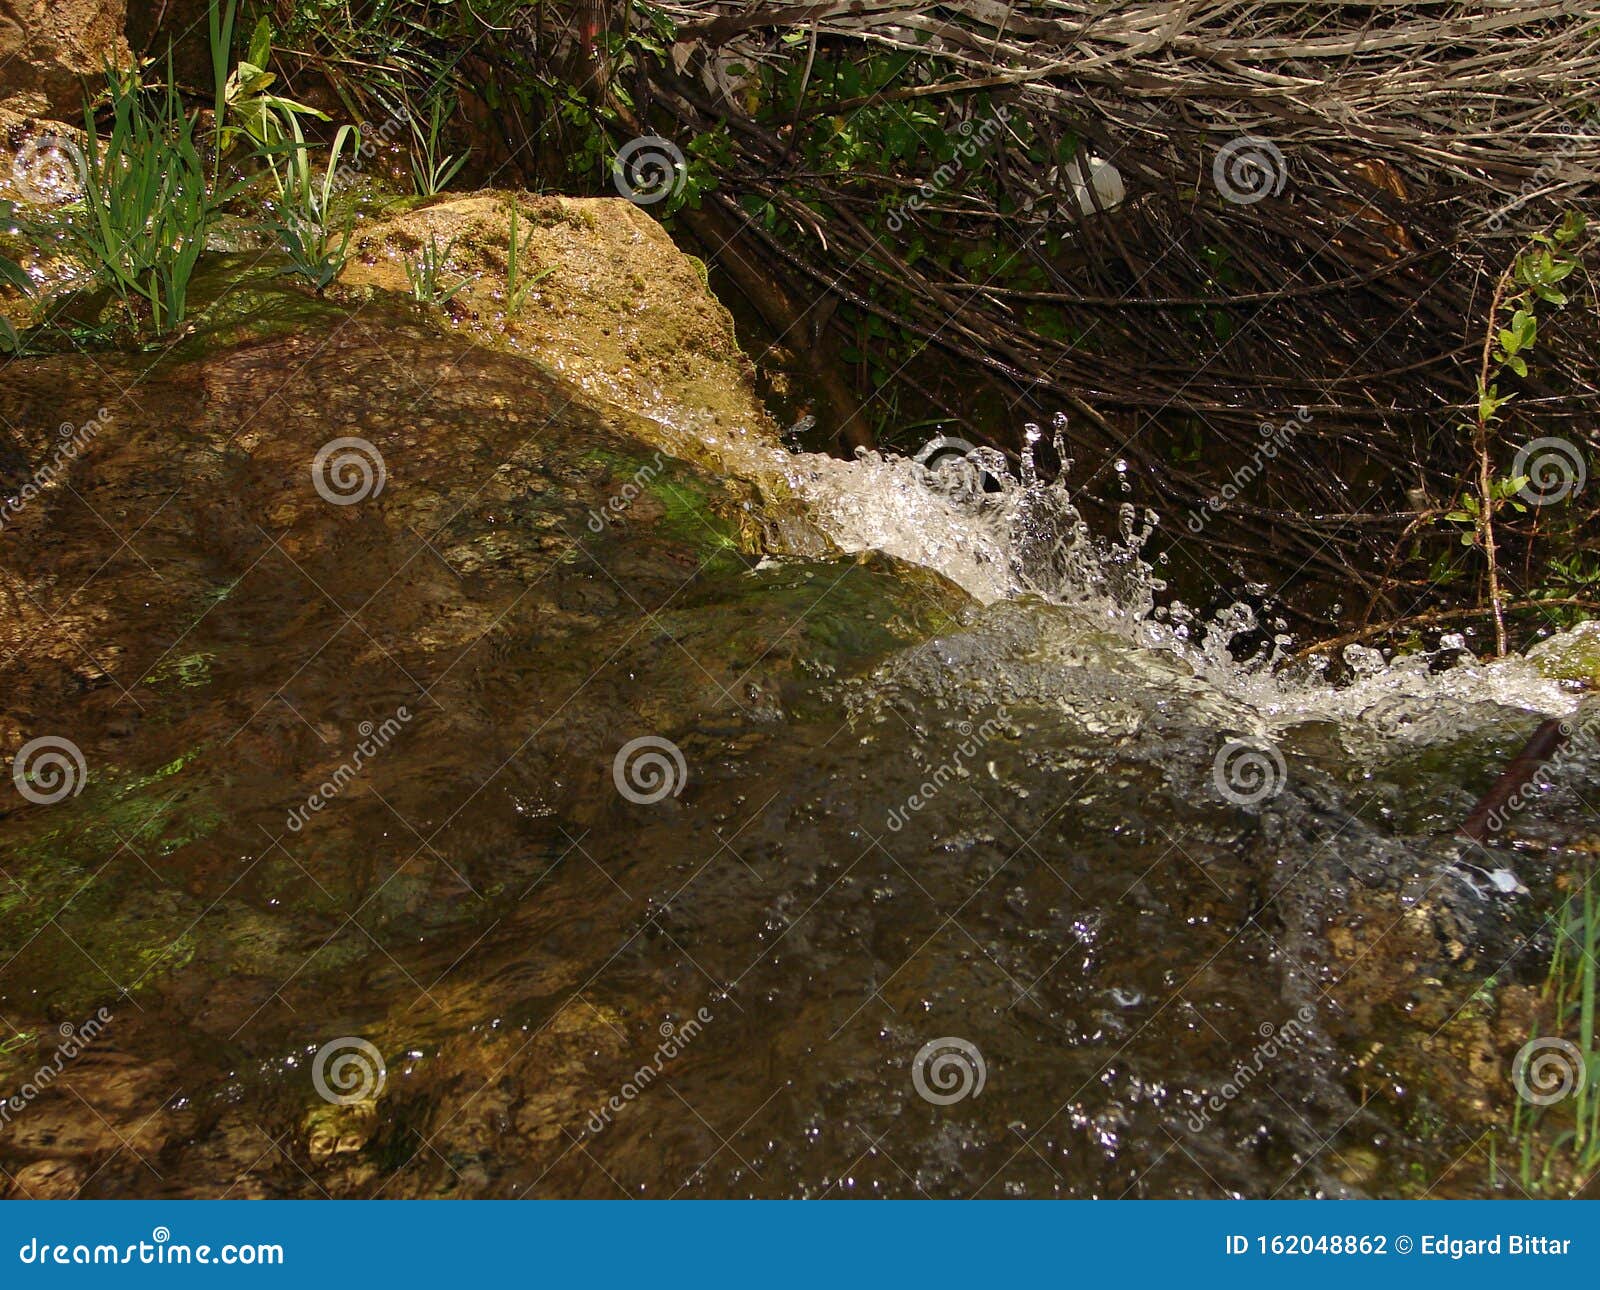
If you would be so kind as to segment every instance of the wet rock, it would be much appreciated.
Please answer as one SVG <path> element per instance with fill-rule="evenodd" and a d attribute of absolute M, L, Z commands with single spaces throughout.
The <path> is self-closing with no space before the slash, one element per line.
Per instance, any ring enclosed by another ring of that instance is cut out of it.
<path fill-rule="evenodd" d="M 101 1157 L 124 1149 L 144 1160 L 158 1155 L 173 1134 L 181 1129 L 185 1119 L 166 1105 L 183 1086 L 175 1066 L 168 1061 L 143 1059 L 127 1052 L 92 1051 L 75 1059 L 49 1086 L 48 1090 L 16 1112 L 0 1132 L 0 1145 L 7 1153 L 37 1157 L 71 1156 L 80 1160 Z"/>
<path fill-rule="evenodd" d="M 365 1099 L 355 1103 L 318 1106 L 307 1113 L 303 1129 L 307 1153 L 313 1161 L 320 1164 L 331 1160 L 334 1156 L 360 1152 L 366 1147 L 379 1125 L 378 1109 L 375 1100 Z"/>
<path fill-rule="evenodd" d="M 1531 1038 L 1542 1034 L 1550 1023 L 1544 1018 L 1549 1006 L 1542 998 L 1540 990 L 1533 986 L 1512 984 L 1500 989 L 1497 999 L 1497 1013 L 1495 1021 L 1495 1043 L 1506 1058 L 1505 1069 L 1510 1069 L 1510 1057 Z"/>
<path fill-rule="evenodd" d="M 1338 1150 L 1336 1157 L 1337 1171 L 1342 1182 L 1351 1187 L 1366 1188 L 1381 1176 L 1382 1162 L 1379 1153 L 1369 1148 L 1359 1147 L 1349 1147 Z"/>
<path fill-rule="evenodd" d="M 0 106 L 16 111 L 55 115 L 69 120 L 81 116 L 82 79 L 99 77 L 107 63 L 126 67 L 132 56 L 124 36 L 126 0 L 0 0 Z"/>
<path fill-rule="evenodd" d="M 1600 686 L 1600 622 L 1589 621 L 1557 633 L 1529 648 L 1525 655 L 1542 675 L 1552 679 L 1587 683 L 1591 686 Z"/>
<path fill-rule="evenodd" d="M 43 735 L 65 738 L 75 784 L 56 802 L 7 796 L 0 808 L 0 1012 L 34 1034 L 121 989 L 139 1006 L 79 1089 L 113 1132 L 75 1120 L 55 1088 L 0 1138 L 6 1171 L 57 1161 L 87 1170 L 95 1194 L 369 1196 L 974 1194 L 1393 1192 L 1418 1160 L 1442 1170 L 1462 1155 L 1448 1117 L 1476 1127 L 1492 1112 L 1513 1005 L 1475 997 L 1503 913 L 1327 773 L 1369 769 L 1326 740 L 1291 747 L 1293 774 L 1268 808 L 1237 811 L 1217 794 L 1215 734 L 1242 704 L 1064 609 L 1014 601 L 980 610 L 951 585 L 885 557 L 801 559 L 758 489 L 662 450 L 667 423 L 599 404 L 525 356 L 466 343 L 378 290 L 356 312 L 248 277 L 172 352 L 17 360 L 0 395 L 7 477 L 50 471 L 0 532 L 0 755 Z M 916 1054 L 941 1034 L 972 1042 L 988 1071 L 984 1095 L 947 1107 L 917 1095 Z M 359 1105 L 318 1105 L 328 1052 L 367 1053 Z M 97 427 L 58 463 L 60 425 Z"/>
<path fill-rule="evenodd" d="M 52 1159 L 33 1162 L 16 1171 L 12 1178 L 10 1196 L 15 1199 L 46 1200 L 75 1198 L 82 1188 L 89 1172 L 81 1165 L 70 1160 Z"/>
<path fill-rule="evenodd" d="M 19 112 L 0 100 L 0 202 L 9 202 L 22 211 L 39 216 L 81 194 L 80 162 L 85 134 L 80 125 L 67 124 L 30 112 Z M 46 243 L 33 240 L 8 229 L 0 229 L 0 254 L 16 262 L 34 283 L 32 295 L 25 295 L 8 284 L 0 288 L 0 316 L 20 330 L 34 322 L 40 299 L 55 291 L 69 288 L 85 279 L 83 269 L 69 256 L 55 253 Z M 0 473 L 8 466 L 4 450 L 0 447 Z"/>
<path fill-rule="evenodd" d="M 377 301 L 353 315 L 247 278 L 219 312 L 164 358 L 103 353 L 16 361 L 1 399 L 10 459 L 38 484 L 0 529 L 0 584 L 13 611 L 0 618 L 4 756 L 43 734 L 65 738 L 82 760 L 76 791 L 51 804 L 8 798 L 0 815 L 7 874 L 0 997 L 8 1016 L 44 1029 L 40 1000 L 71 1016 L 120 988 L 139 1001 L 114 1050 L 80 1058 L 73 1084 L 98 1115 L 56 1088 L 0 1134 L 0 1160 L 11 1172 L 44 1159 L 86 1164 L 98 1195 L 162 1189 L 196 1195 L 304 1195 L 308 1159 L 329 1194 L 507 1194 L 559 1160 L 588 1113 L 660 1040 L 611 1002 L 571 999 L 594 969 L 595 923 L 624 924 L 645 884 L 628 870 L 657 856 L 695 794 L 786 748 L 782 728 L 797 714 L 830 715 L 824 690 L 935 630 L 967 602 L 952 586 L 879 557 L 824 562 L 775 557 L 767 506 L 753 489 L 660 452 L 655 423 L 599 406 L 524 357 L 471 347 Z M 313 1114 L 313 1055 L 340 1036 L 370 1036 L 392 1068 L 382 1101 Z M 616 758 L 641 736 L 677 747 L 687 780 L 656 804 L 619 793 Z M 625 997 L 661 1009 L 679 984 L 645 979 Z M 507 1133 L 536 1168 L 504 1169 Z M 424 1131 L 438 1144 L 397 1176 Z M 93 427 L 61 455 L 61 425 Z M 694 821 L 695 848 L 717 857 L 719 844 Z"/>

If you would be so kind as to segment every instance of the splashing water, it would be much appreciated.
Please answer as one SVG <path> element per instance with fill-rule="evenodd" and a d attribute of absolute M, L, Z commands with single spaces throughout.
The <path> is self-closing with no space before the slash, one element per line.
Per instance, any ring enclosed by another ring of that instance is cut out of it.
<path fill-rule="evenodd" d="M 1157 603 L 1166 585 L 1142 552 L 1160 521 L 1155 512 L 1122 503 L 1116 541 L 1096 539 L 1069 496 L 1064 416 L 1057 415 L 1052 439 L 1063 468 L 1054 480 L 1042 480 L 1034 457 L 1041 430 L 1030 424 L 1016 475 L 1000 452 L 983 447 L 934 471 L 909 458 L 863 450 L 853 462 L 806 453 L 790 458 L 783 478 L 789 490 L 805 502 L 816 525 L 845 552 L 875 550 L 936 570 L 989 608 L 975 618 L 990 647 L 972 677 L 1009 659 L 1011 674 L 1032 671 L 1031 691 L 1060 693 L 1091 640 L 1102 664 L 1184 695 L 1192 716 L 1206 716 L 1220 727 L 1269 734 L 1310 721 L 1336 721 L 1367 752 L 1374 736 L 1414 746 L 1455 739 L 1481 715 L 1509 706 L 1557 716 L 1574 710 L 1576 695 L 1521 657 L 1483 663 L 1473 660 L 1460 637 L 1446 637 L 1437 650 L 1386 660 L 1378 650 L 1352 644 L 1344 653 L 1354 679 L 1336 688 L 1323 679 L 1326 658 L 1290 659 L 1292 640 L 1278 623 L 1262 623 L 1254 606 L 1238 602 L 1205 619 L 1181 602 Z M 1242 664 L 1228 650 L 1230 640 L 1265 628 L 1272 632 L 1270 647 Z M 1022 601 L 1034 607 L 1021 615 L 995 612 L 993 606 Z M 1056 673 L 1047 684 L 1040 670 Z"/>

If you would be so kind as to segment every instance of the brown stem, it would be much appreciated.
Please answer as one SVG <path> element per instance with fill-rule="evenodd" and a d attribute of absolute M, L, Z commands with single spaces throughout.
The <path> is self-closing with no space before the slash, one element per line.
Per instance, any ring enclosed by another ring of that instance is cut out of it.
<path fill-rule="evenodd" d="M 1506 636 L 1502 610 L 1493 516 L 1492 470 L 1489 452 L 1489 415 L 1483 406 L 1489 387 L 1489 368 L 1498 315 L 1515 265 L 1506 267 L 1498 280 L 1489 310 L 1483 345 L 1479 378 L 1479 403 L 1474 430 L 1474 445 L 1478 463 L 1479 508 L 1478 528 L 1487 563 L 1490 602 L 1495 629 L 1497 658 L 1506 655 Z"/>
<path fill-rule="evenodd" d="M 1457 831 L 1460 836 L 1481 844 L 1486 843 L 1491 833 L 1497 831 L 1494 819 L 1507 805 L 1511 798 L 1530 782 L 1560 749 L 1566 740 L 1565 722 L 1555 717 L 1541 722 L 1522 749 L 1473 808 Z"/>

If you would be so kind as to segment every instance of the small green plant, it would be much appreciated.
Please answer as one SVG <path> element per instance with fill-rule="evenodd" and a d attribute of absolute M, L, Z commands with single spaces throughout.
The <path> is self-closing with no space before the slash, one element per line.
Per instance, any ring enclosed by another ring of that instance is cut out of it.
<path fill-rule="evenodd" d="M 311 172 L 307 150 L 302 140 L 298 146 L 298 155 L 289 158 L 277 216 L 269 225 L 291 262 L 286 271 L 306 278 L 319 293 L 337 277 L 347 262 L 354 221 L 348 210 L 343 219 L 336 219 L 332 212 L 334 186 L 342 156 L 347 146 L 353 151 L 359 148 L 359 133 L 351 126 L 342 126 L 333 139 L 320 184 Z"/>
<path fill-rule="evenodd" d="M 418 196 L 432 198 L 443 190 L 461 169 L 468 154 L 444 155 L 444 130 L 449 114 L 441 94 L 430 97 L 428 115 L 420 125 L 414 112 L 408 113 L 407 118 L 413 140 L 410 165 L 414 189 Z"/>
<path fill-rule="evenodd" d="M 527 273 L 522 263 L 526 249 L 519 234 L 520 222 L 520 212 L 516 202 L 511 202 L 508 215 L 508 244 L 506 278 L 507 282 L 507 311 L 513 315 L 520 312 L 532 287 L 554 272 L 554 265 L 531 274 Z"/>
<path fill-rule="evenodd" d="M 435 235 L 430 234 L 427 244 L 423 247 L 418 257 L 407 261 L 406 271 L 413 298 L 420 303 L 431 305 L 443 305 L 449 303 L 474 279 L 470 276 L 462 277 L 447 286 L 445 280 L 449 257 L 456 245 L 453 238 L 441 248 Z"/>
<path fill-rule="evenodd" d="M 81 199 L 65 206 L 47 222 L 29 224 L 24 231 L 40 245 L 58 245 L 117 296 L 127 321 L 158 336 L 178 328 L 186 314 L 188 286 L 216 209 L 229 194 L 214 192 L 195 141 L 196 119 L 186 112 L 173 84 L 169 65 L 167 82 L 159 91 L 146 88 L 137 72 L 107 71 L 110 124 L 103 135 L 91 107 L 86 107 Z"/>
<path fill-rule="evenodd" d="M 1519 1097 L 1512 1115 L 1511 1137 L 1517 1153 L 1519 1180 L 1530 1195 L 1560 1190 L 1573 1179 L 1580 1185 L 1600 1169 L 1600 1054 L 1596 1049 L 1597 959 L 1600 955 L 1600 896 L 1587 873 L 1580 891 L 1566 901 L 1543 994 L 1557 1033 L 1577 1039 L 1535 1038 L 1524 1051 L 1523 1084 L 1542 1074 L 1537 1102 Z M 1541 1072 L 1533 1045 L 1541 1045 L 1546 1066 Z M 1547 1088 L 1552 1078 L 1560 1082 L 1553 1092 Z"/>
<path fill-rule="evenodd" d="M 214 117 L 215 164 L 220 166 L 221 161 L 240 141 L 248 141 L 254 151 L 265 159 L 281 193 L 287 184 L 286 175 L 279 169 L 278 158 L 288 156 L 291 166 L 296 155 L 303 157 L 306 148 L 300 123 L 302 116 L 327 121 L 326 113 L 269 91 L 277 79 L 267 68 L 272 56 L 272 31 L 269 18 L 264 14 L 253 31 L 247 56 L 229 71 L 237 0 L 211 0 L 209 11 L 212 66 L 215 88 Z"/>
<path fill-rule="evenodd" d="M 1461 544 L 1469 547 L 1478 543 L 1482 503 L 1477 492 L 1463 492 L 1457 500 L 1457 509 L 1448 512 L 1444 518 L 1449 522 L 1467 525 L 1467 530 L 1460 535 Z M 1527 507 L 1517 496 L 1529 481 L 1526 476 L 1492 476 L 1490 482 L 1491 504 L 1496 513 L 1506 506 L 1518 513 L 1526 513 Z"/>
<path fill-rule="evenodd" d="M 13 1035 L 0 1042 L 0 1055 L 9 1055 L 15 1052 L 23 1050 L 37 1039 L 36 1032 L 28 1031 L 18 1031 Z"/>
<path fill-rule="evenodd" d="M 1558 285 L 1578 268 L 1580 261 L 1572 249 L 1586 229 L 1586 218 L 1571 210 L 1551 231 L 1534 235 L 1499 277 L 1489 308 L 1478 381 L 1476 419 L 1462 429 L 1471 434 L 1478 465 L 1475 492 L 1463 493 L 1445 519 L 1456 523 L 1471 522 L 1473 529 L 1462 541 L 1482 548 L 1487 568 L 1489 598 L 1499 657 L 1507 653 L 1495 524 L 1495 514 L 1526 486 L 1526 478 L 1497 478 L 1491 461 L 1491 440 L 1504 407 L 1515 395 L 1500 393 L 1499 382 L 1508 371 L 1523 379 L 1529 372 L 1526 356 L 1536 342 L 1538 305 L 1560 307 L 1568 301 Z M 1499 325 L 1507 309 L 1511 312 L 1508 326 Z"/>

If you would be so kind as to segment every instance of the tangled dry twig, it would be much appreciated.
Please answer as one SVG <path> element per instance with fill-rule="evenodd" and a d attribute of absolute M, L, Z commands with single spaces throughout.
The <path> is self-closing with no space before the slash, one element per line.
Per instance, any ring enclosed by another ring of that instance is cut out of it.
<path fill-rule="evenodd" d="M 1238 0 L 909 4 L 880 0 L 755 7 L 729 0 L 690 0 L 659 6 L 677 24 L 671 59 L 636 86 L 655 128 L 684 137 L 724 127 L 732 147 L 717 163 L 715 201 L 786 273 L 971 365 L 1018 416 L 1069 407 L 1090 489 L 1122 458 L 1166 515 L 1191 515 L 1258 443 L 1258 425 L 1298 406 L 1312 418 L 1256 493 L 1233 499 L 1216 533 L 1275 567 L 1362 585 L 1392 614 L 1407 609 L 1377 572 L 1374 554 L 1404 531 L 1414 511 L 1452 498 L 1474 469 L 1472 445 L 1452 428 L 1474 404 L 1474 366 L 1488 292 L 1527 231 L 1592 198 L 1600 175 L 1600 123 L 1585 97 L 1600 74 L 1600 44 L 1589 5 L 1568 0 L 1277 5 Z M 929 191 L 915 165 L 823 173 L 806 163 L 805 130 L 887 104 L 932 111 L 935 131 L 970 134 L 986 112 L 1004 112 L 1004 134 L 967 175 L 906 207 L 907 194 Z M 1593 446 L 1595 314 L 1571 310 L 1520 397 L 1539 430 Z M 891 87 L 838 100 L 803 94 L 787 121 L 748 102 L 752 68 L 845 57 L 858 50 L 887 50 L 908 60 Z M 978 264 L 947 266 L 910 253 L 916 234 L 995 247 Z M 1033 290 L 1006 281 L 1009 261 L 1042 268 L 1046 283 Z M 1123 200 L 1102 201 L 1092 174 L 1107 162 L 1117 171 Z M 1198 462 L 1171 451 L 1175 432 L 1194 427 L 1205 445 Z M 1075 164 L 1041 164 L 1061 138 L 1073 140 Z M 902 236 L 890 236 L 878 215 L 894 201 Z M 747 212 L 767 202 L 781 218 L 762 223 Z"/>

